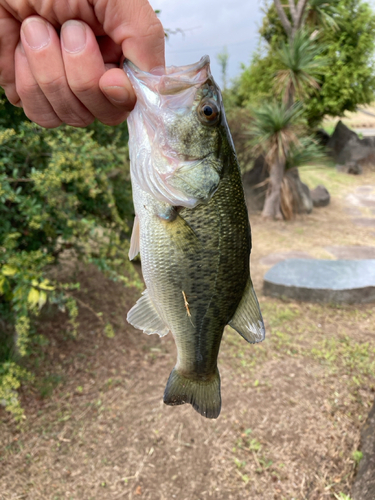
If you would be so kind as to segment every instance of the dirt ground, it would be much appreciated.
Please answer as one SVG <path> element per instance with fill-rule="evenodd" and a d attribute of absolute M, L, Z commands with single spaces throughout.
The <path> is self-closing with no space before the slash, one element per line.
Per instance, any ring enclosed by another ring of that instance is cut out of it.
<path fill-rule="evenodd" d="M 332 204 L 290 222 L 263 222 L 258 215 L 251 216 L 253 237 L 252 274 L 267 327 L 266 341 L 259 345 L 249 345 L 229 327 L 224 335 L 219 358 L 222 387 L 222 413 L 216 421 L 205 420 L 189 406 L 167 407 L 162 402 L 164 387 L 177 356 L 172 336 L 147 336 L 127 325 L 126 314 L 140 294 L 139 290 L 125 288 L 108 280 L 92 268 L 80 268 L 72 274 L 83 283 L 77 295 L 88 307 L 80 307 L 80 330 L 76 340 L 67 334 L 68 321 L 64 314 L 47 312 L 38 325 L 38 332 L 46 338 L 30 363 L 37 375 L 35 382 L 21 390 L 26 419 L 19 427 L 0 409 L 0 499 L 55 500 L 65 499 L 94 500 L 136 499 L 147 500 L 236 500 L 245 499 L 274 500 L 347 498 L 358 462 L 359 433 L 375 397 L 375 311 L 373 305 L 347 306 L 307 304 L 268 298 L 262 295 L 262 279 L 268 268 L 260 260 L 274 252 L 302 251 L 316 258 L 334 258 L 325 247 L 336 245 L 363 245 L 375 247 L 375 227 L 355 225 L 348 209 L 348 195 L 361 185 L 375 185 L 375 172 L 367 172 L 357 177 L 317 168 L 302 171 L 302 176 L 313 188 L 318 183 L 324 183 L 332 193 Z M 111 339 L 104 334 L 102 324 L 90 309 L 102 312 L 103 321 L 112 323 L 115 334 Z M 369 210 L 362 216 L 375 217 Z"/>

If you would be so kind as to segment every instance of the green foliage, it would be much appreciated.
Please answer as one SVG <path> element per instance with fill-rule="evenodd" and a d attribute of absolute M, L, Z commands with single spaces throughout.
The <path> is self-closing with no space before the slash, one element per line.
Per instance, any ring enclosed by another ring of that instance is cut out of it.
<path fill-rule="evenodd" d="M 310 0 L 305 19 L 306 26 L 310 31 L 317 30 L 319 42 L 322 48 L 321 53 L 315 56 L 313 64 L 318 64 L 322 57 L 328 62 L 319 71 L 319 89 L 318 93 L 312 86 L 305 101 L 305 112 L 309 125 L 315 127 L 325 115 L 342 116 L 345 111 L 354 111 L 358 105 L 372 102 L 375 90 L 375 81 L 373 57 L 375 49 L 375 15 L 368 4 L 360 0 L 336 0 L 330 3 Z M 268 98 L 274 95 L 274 78 L 281 69 L 282 52 L 287 45 L 287 38 L 273 4 L 266 13 L 260 33 L 266 44 L 254 57 L 249 67 L 245 68 L 238 82 L 238 94 L 241 105 L 252 103 L 261 97 Z"/>
<path fill-rule="evenodd" d="M 68 127 L 47 130 L 29 122 L 17 108 L 10 108 L 4 100 L 0 100 L 0 328 L 0 403 L 19 418 L 22 413 L 16 394 L 21 379 L 28 375 L 19 363 L 30 352 L 33 336 L 33 322 L 48 301 L 69 314 L 71 334 L 77 333 L 78 307 L 72 291 L 80 286 L 76 283 L 62 283 L 52 279 L 48 269 L 58 262 L 60 254 L 68 252 L 70 256 L 96 265 L 113 279 L 128 284 L 135 275 L 127 259 L 128 248 L 129 224 L 133 217 L 128 157 L 126 124 L 116 127 L 106 127 L 96 122 L 87 130 Z M 108 337 L 113 335 L 112 327 L 108 324 L 102 327 Z"/>
<path fill-rule="evenodd" d="M 284 94 L 284 100 L 290 104 L 294 102 L 295 98 L 302 100 L 311 93 L 311 89 L 319 89 L 318 82 L 326 64 L 326 60 L 320 57 L 323 50 L 323 45 L 319 44 L 316 39 L 312 40 L 308 31 L 299 30 L 292 41 L 282 42 L 281 47 L 276 53 L 276 58 L 279 60 L 281 69 L 277 72 L 276 81 L 276 87 L 279 92 Z"/>
<path fill-rule="evenodd" d="M 363 457 L 363 452 L 359 450 L 357 450 L 352 453 L 352 456 L 355 466 L 358 466 Z"/>
<path fill-rule="evenodd" d="M 286 169 L 290 169 L 295 167 L 299 167 L 306 166 L 313 163 L 317 163 L 321 165 L 327 162 L 327 156 L 323 147 L 317 143 L 313 137 L 301 137 L 297 145 L 292 145 L 289 151 L 286 161 Z"/>
<path fill-rule="evenodd" d="M 312 95 L 311 99 L 306 103 L 306 109 L 311 125 L 320 122 L 324 115 L 342 116 L 345 111 L 354 111 L 358 105 L 370 103 L 374 99 L 375 81 L 373 57 L 375 48 L 375 16 L 368 4 L 354 0 L 341 0 L 338 5 L 340 29 L 334 30 L 325 30 L 322 39 L 325 46 L 324 54 L 330 62 L 325 69 L 321 81 L 321 89 L 318 95 Z"/>
<path fill-rule="evenodd" d="M 260 106 L 252 110 L 253 120 L 249 128 L 249 132 L 252 137 L 252 141 L 256 149 L 259 149 L 265 155 L 268 162 L 272 163 L 276 157 L 285 160 L 288 156 L 291 146 L 298 144 L 298 139 L 296 133 L 300 125 L 301 106 L 297 104 L 287 107 L 285 104 L 275 101 L 265 102 Z"/>

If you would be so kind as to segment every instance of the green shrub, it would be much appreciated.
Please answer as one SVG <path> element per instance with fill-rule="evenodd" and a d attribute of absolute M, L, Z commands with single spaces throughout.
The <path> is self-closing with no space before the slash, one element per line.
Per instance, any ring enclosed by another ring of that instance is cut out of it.
<path fill-rule="evenodd" d="M 0 103 L 0 402 L 19 419 L 22 414 L 16 392 L 22 379 L 30 376 L 22 366 L 22 358 L 29 354 L 33 335 L 33 321 L 48 301 L 69 312 L 72 335 L 76 333 L 78 309 L 72 291 L 80 283 L 61 283 L 51 278 L 50 267 L 57 263 L 62 252 L 70 252 L 74 257 L 96 265 L 113 279 L 127 283 L 136 277 L 127 259 L 129 227 L 133 217 L 129 171 L 126 124 L 116 127 L 109 127 L 96 123 L 86 130 L 63 126 L 57 129 L 47 130 L 31 123 L 3 99 Z"/>

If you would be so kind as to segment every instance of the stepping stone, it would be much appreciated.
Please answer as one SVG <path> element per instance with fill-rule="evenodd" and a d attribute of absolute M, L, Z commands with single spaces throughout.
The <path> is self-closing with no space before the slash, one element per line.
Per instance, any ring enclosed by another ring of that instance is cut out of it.
<path fill-rule="evenodd" d="M 301 301 L 331 303 L 360 303 L 375 302 L 375 259 L 361 260 L 335 260 L 301 259 L 289 259 L 278 263 L 265 274 L 263 290 L 265 295 L 279 297 L 283 297 Z"/>
<path fill-rule="evenodd" d="M 349 260 L 352 259 L 356 260 L 363 259 L 375 259 L 375 246 L 329 246 L 324 248 L 338 259 L 345 259 Z"/>
<path fill-rule="evenodd" d="M 259 260 L 260 264 L 268 266 L 274 265 L 284 260 L 293 258 L 300 259 L 310 259 L 314 258 L 307 253 L 299 251 L 290 251 L 286 252 L 278 252 L 270 254 Z"/>

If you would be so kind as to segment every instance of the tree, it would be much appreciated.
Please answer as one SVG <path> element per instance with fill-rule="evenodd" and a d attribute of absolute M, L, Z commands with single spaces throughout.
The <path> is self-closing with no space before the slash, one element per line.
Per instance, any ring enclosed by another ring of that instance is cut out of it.
<path fill-rule="evenodd" d="M 252 110 L 253 117 L 253 121 L 249 129 L 254 144 L 265 156 L 266 161 L 269 167 L 270 174 L 266 198 L 262 214 L 264 218 L 282 219 L 283 217 L 281 210 L 281 190 L 287 159 L 291 148 L 299 144 L 297 133 L 299 123 L 298 120 L 301 115 L 301 106 L 295 104 L 290 106 L 274 101 L 275 102 L 265 103 L 257 109 Z"/>
<path fill-rule="evenodd" d="M 227 50 L 227 47 L 224 47 L 222 52 L 218 53 L 216 57 L 217 57 L 217 60 L 221 67 L 222 77 L 223 87 L 223 91 L 226 91 L 227 87 L 227 67 L 229 56 L 229 54 Z"/>
<path fill-rule="evenodd" d="M 369 5 L 361 0 L 335 0 L 323 3 L 317 0 L 310 0 L 305 11 L 305 22 L 310 31 L 318 30 L 320 43 L 322 47 L 321 57 L 328 61 L 319 75 L 319 93 L 312 87 L 305 102 L 305 115 L 310 127 L 317 127 L 325 115 L 342 116 L 347 111 L 354 111 L 358 105 L 368 104 L 373 101 L 375 90 L 374 62 L 375 42 L 375 16 Z M 280 69 L 280 60 L 278 54 L 281 44 L 288 44 L 288 37 L 278 16 L 275 6 L 271 5 L 266 13 L 260 33 L 262 40 L 267 44 L 254 57 L 249 67 L 245 68 L 239 79 L 238 94 L 242 105 L 252 102 L 260 95 L 269 98 L 274 94 L 273 77 Z"/>
<path fill-rule="evenodd" d="M 281 0 L 274 0 L 275 7 L 278 14 L 280 20 L 287 35 L 289 40 L 293 40 L 297 32 L 301 29 L 304 17 L 306 7 L 308 0 L 298 0 L 296 5 L 294 0 L 289 0 L 288 7 L 289 5 L 289 14 L 290 20 L 286 14 L 282 4 L 281 5 Z"/>
<path fill-rule="evenodd" d="M 312 89 L 319 89 L 318 79 L 323 70 L 325 64 L 325 60 L 319 57 L 324 47 L 315 41 L 305 30 L 300 30 L 295 33 L 293 38 L 288 43 L 282 42 L 281 47 L 276 54 L 282 69 L 278 70 L 276 76 L 276 88 L 278 92 L 283 93 L 285 101 L 289 107 L 294 103 L 296 99 L 301 101 L 307 97 Z"/>

